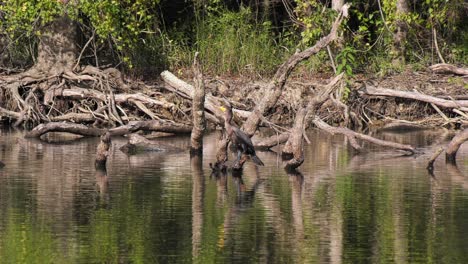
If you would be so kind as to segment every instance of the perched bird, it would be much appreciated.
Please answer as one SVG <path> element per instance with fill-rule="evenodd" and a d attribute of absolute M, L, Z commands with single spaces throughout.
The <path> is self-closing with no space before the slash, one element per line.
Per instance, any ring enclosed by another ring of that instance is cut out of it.
<path fill-rule="evenodd" d="M 220 108 L 225 114 L 225 127 L 228 137 L 232 143 L 232 144 L 237 151 L 237 158 L 236 163 L 240 161 L 242 154 L 250 155 L 251 158 L 254 163 L 260 166 L 264 166 L 264 164 L 257 156 L 252 142 L 249 136 L 237 127 L 231 124 L 233 116 L 231 103 L 227 102 L 226 101 L 225 106 L 221 106 Z"/>

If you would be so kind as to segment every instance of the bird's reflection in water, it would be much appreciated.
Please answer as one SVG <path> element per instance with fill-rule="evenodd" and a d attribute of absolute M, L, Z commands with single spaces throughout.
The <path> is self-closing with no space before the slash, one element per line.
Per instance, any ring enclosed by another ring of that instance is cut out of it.
<path fill-rule="evenodd" d="M 248 189 L 244 182 L 243 177 L 243 171 L 241 170 L 233 170 L 232 173 L 233 181 L 236 187 L 237 198 L 236 201 L 236 206 L 240 208 L 246 208 L 251 207 L 251 206 L 254 201 L 255 195 L 257 191 L 261 185 L 263 181 L 263 180 L 259 178 L 257 173 L 254 184 Z M 258 172 L 257 170 L 256 168 L 256 172 Z"/>

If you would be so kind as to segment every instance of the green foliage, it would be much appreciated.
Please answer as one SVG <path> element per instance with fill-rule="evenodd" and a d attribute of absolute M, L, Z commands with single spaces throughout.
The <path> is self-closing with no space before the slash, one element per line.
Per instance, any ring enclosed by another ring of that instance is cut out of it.
<path fill-rule="evenodd" d="M 10 39 L 17 42 L 21 42 L 25 37 L 28 38 L 41 35 L 43 30 L 47 30 L 46 26 L 58 16 L 67 15 L 74 20 L 80 22 L 84 28 L 90 26 L 97 36 L 100 44 L 109 39 L 121 56 L 124 62 L 129 63 L 129 55 L 134 49 L 136 45 L 140 40 L 141 33 L 150 31 L 155 25 L 156 21 L 153 14 L 159 0 L 154 1 L 150 0 L 140 0 L 136 1 L 130 0 L 84 0 L 77 2 L 71 1 L 67 4 L 63 4 L 59 1 L 55 0 L 43 0 L 39 1 L 19 0 L 9 0 L 3 2 L 0 6 L 0 11 L 3 15 L 0 21 L 1 32 L 7 33 Z"/>
<path fill-rule="evenodd" d="M 231 74 L 236 73 L 241 73 L 252 74 L 256 73 L 261 74 L 272 72 L 281 61 L 284 55 L 284 51 L 275 43 L 271 28 L 271 23 L 267 21 L 261 22 L 252 21 L 252 14 L 250 9 L 242 7 L 238 12 L 234 11 L 216 9 L 205 17 L 202 22 L 197 25 L 196 32 L 196 40 L 195 49 L 199 51 L 205 67 L 208 71 L 218 74 L 227 73 Z"/>
<path fill-rule="evenodd" d="M 304 45 L 310 45 L 315 43 L 319 38 L 328 33 L 328 31 L 337 13 L 327 8 L 321 3 L 318 1 L 296 0 L 296 7 L 295 11 L 302 31 L 301 33 L 302 41 Z"/>
<path fill-rule="evenodd" d="M 353 69 L 355 66 L 355 61 L 356 63 L 355 56 L 355 51 L 353 47 L 348 46 L 343 49 L 336 57 L 337 63 L 338 63 L 337 68 L 337 73 L 339 74 L 343 72 L 348 76 L 351 77 L 355 74 L 353 74 Z"/>

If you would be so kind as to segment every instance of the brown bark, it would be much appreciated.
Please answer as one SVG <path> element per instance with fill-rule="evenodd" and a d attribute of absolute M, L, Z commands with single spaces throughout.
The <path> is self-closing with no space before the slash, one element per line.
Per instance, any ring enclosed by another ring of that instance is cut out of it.
<path fill-rule="evenodd" d="M 101 136 L 101 140 L 97 147 L 95 163 L 96 168 L 101 170 L 105 170 L 106 166 L 107 159 L 109 155 L 109 151 L 111 144 L 111 136 L 109 133 L 105 133 L 105 134 Z"/>
<path fill-rule="evenodd" d="M 222 139 L 218 141 L 218 145 L 216 155 L 216 161 L 214 165 L 213 166 L 210 162 L 210 167 L 211 167 L 213 171 L 225 171 L 227 168 L 226 164 L 225 164 L 228 159 L 228 148 L 229 140 L 226 138 L 222 138 Z"/>
<path fill-rule="evenodd" d="M 95 137 L 103 135 L 106 131 L 106 130 L 94 128 L 91 128 L 81 124 L 68 123 L 64 122 L 49 122 L 51 123 L 41 124 L 37 126 L 32 130 L 26 133 L 25 138 L 38 138 L 44 134 L 51 132 L 66 132 L 80 135 L 85 136 L 90 136 Z"/>
<path fill-rule="evenodd" d="M 461 145 L 467 140 L 468 140 L 468 129 L 465 129 L 454 137 L 447 146 L 446 149 L 446 161 L 447 163 L 456 164 L 456 155 Z"/>
<path fill-rule="evenodd" d="M 160 144 L 153 142 L 137 134 L 130 134 L 128 137 L 128 142 L 120 148 L 120 150 L 128 155 L 132 155 L 135 154 L 142 152 L 160 152 L 168 149 L 163 148 Z"/>
<path fill-rule="evenodd" d="M 130 122 L 126 125 L 110 129 L 109 132 L 114 136 L 119 136 L 127 134 L 134 133 L 140 130 L 147 131 L 160 132 L 180 134 L 186 134 L 191 133 L 192 127 L 187 125 L 170 122 L 164 121 L 154 120 L 149 121 L 134 121 Z"/>
<path fill-rule="evenodd" d="M 195 89 L 193 95 L 192 106 L 192 110 L 193 126 L 191 134 L 191 145 L 190 154 L 202 154 L 203 150 L 203 134 L 206 129 L 205 122 L 204 108 L 205 94 L 205 87 L 203 79 L 203 74 L 197 58 L 198 52 L 195 56 L 193 68 L 194 75 Z"/>
<path fill-rule="evenodd" d="M 331 30 L 329 34 L 318 41 L 314 46 L 295 54 L 280 66 L 272 79 L 268 85 L 266 93 L 263 100 L 259 103 L 243 125 L 242 130 L 251 137 L 256 131 L 261 120 L 274 106 L 280 97 L 284 86 L 289 75 L 300 62 L 319 52 L 320 50 L 328 45 L 337 38 L 337 31 L 344 17 L 342 13 L 347 13 L 348 5 L 344 5 L 341 12 L 334 22 Z"/>
<path fill-rule="evenodd" d="M 186 134 L 191 132 L 191 127 L 186 125 L 156 120 L 152 120 L 150 121 L 134 121 L 130 122 L 126 125 L 120 126 L 109 130 L 110 136 L 121 136 L 127 134 L 134 133 L 141 130 L 146 131 L 161 132 L 181 134 Z M 32 130 L 26 133 L 25 137 L 30 138 L 38 138 L 44 134 L 51 132 L 66 132 L 86 136 L 101 136 L 108 130 L 89 127 L 79 124 L 64 122 L 49 122 L 51 123 L 41 124 L 37 126 Z"/>
<path fill-rule="evenodd" d="M 169 85 L 178 91 L 178 93 L 185 97 L 193 99 L 193 95 L 195 90 L 193 86 L 181 80 L 174 75 L 170 71 L 165 71 L 161 73 L 161 78 Z M 206 94 L 205 97 L 204 108 L 212 113 L 212 115 L 205 112 L 209 121 L 220 124 L 224 123 L 224 114 L 219 108 L 223 99 L 214 96 L 210 94 Z M 237 109 L 233 109 L 234 115 L 239 117 L 243 119 L 247 118 L 250 114 L 250 112 Z"/>
<path fill-rule="evenodd" d="M 254 142 L 253 143 L 256 150 L 268 150 L 275 146 L 285 143 L 288 139 L 290 134 L 289 132 L 285 132 L 278 135 L 274 135 L 267 138 L 264 138 Z"/>
<path fill-rule="evenodd" d="M 304 161 L 303 144 L 303 135 L 305 123 L 305 119 L 307 114 L 306 108 L 301 108 L 296 114 L 295 123 L 288 140 L 283 148 L 282 153 L 283 158 L 291 158 L 285 163 L 285 168 L 291 170 L 295 169 L 301 165 Z"/>
<path fill-rule="evenodd" d="M 438 157 L 444 150 L 444 149 L 442 146 L 435 151 L 428 161 L 428 163 L 426 169 L 430 172 L 432 173 L 434 168 L 434 166 L 433 166 L 435 161 Z"/>
<path fill-rule="evenodd" d="M 159 141 L 153 141 L 146 138 L 138 134 L 135 133 L 128 135 L 128 142 L 120 148 L 121 151 L 129 155 L 137 154 L 143 152 L 179 152 L 183 150 L 179 148 Z"/>
<path fill-rule="evenodd" d="M 34 68 L 39 73 L 43 74 L 46 76 L 55 75 L 59 75 L 67 70 L 71 70 L 76 61 L 78 50 L 76 45 L 77 35 L 77 25 L 68 16 L 64 14 L 52 22 L 43 29 L 39 39 L 37 63 Z"/>
<path fill-rule="evenodd" d="M 450 73 L 460 75 L 468 75 L 468 68 L 458 67 L 448 64 L 442 63 L 440 64 L 436 64 L 429 67 L 433 72 L 438 73 Z"/>
<path fill-rule="evenodd" d="M 435 105 L 446 108 L 456 108 L 464 110 L 468 110 L 468 100 L 447 100 L 431 96 L 417 92 L 413 92 L 396 90 L 380 88 L 377 88 L 370 85 L 366 85 L 365 94 L 371 96 L 381 96 L 396 97 L 416 100 L 429 103 L 433 103 Z"/>
<path fill-rule="evenodd" d="M 395 22 L 396 26 L 396 31 L 393 37 L 393 48 L 395 57 L 393 63 L 400 64 L 404 63 L 405 59 L 404 57 L 405 53 L 405 45 L 407 36 L 408 28 L 407 23 L 401 18 L 405 15 L 409 13 L 409 10 L 407 0 L 396 0 L 396 18 L 397 18 Z"/>
<path fill-rule="evenodd" d="M 48 104 L 52 103 L 54 97 L 59 97 L 72 99 L 79 100 L 89 99 L 93 99 L 101 101 L 106 101 L 109 99 L 109 95 L 108 95 L 96 90 L 86 89 L 84 88 L 74 87 L 69 89 L 51 89 L 47 91 L 44 97 L 44 104 Z M 131 94 L 121 93 L 114 95 L 114 99 L 116 103 L 123 103 L 130 102 L 135 103 L 135 101 L 141 102 L 146 104 L 150 106 L 159 106 L 168 109 L 175 109 L 175 104 L 167 102 L 163 100 L 157 100 L 140 93 Z"/>

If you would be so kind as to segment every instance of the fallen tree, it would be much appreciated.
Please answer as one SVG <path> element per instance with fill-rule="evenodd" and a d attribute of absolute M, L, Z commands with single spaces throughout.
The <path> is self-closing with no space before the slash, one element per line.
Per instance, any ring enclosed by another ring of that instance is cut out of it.
<path fill-rule="evenodd" d="M 134 133 L 141 130 L 143 131 L 160 132 L 183 134 L 187 134 L 191 132 L 192 127 L 186 125 L 165 121 L 151 120 L 149 121 L 132 121 L 125 125 L 110 129 L 109 130 L 90 127 L 85 125 L 66 122 L 51 122 L 39 125 L 30 131 L 26 133 L 25 137 L 30 138 L 38 138 L 47 133 L 54 132 L 65 132 L 85 136 L 89 136 L 93 137 L 100 136 L 108 132 L 109 132 L 111 136 L 122 136 L 126 134 Z"/>
<path fill-rule="evenodd" d="M 440 63 L 442 64 L 436 64 L 429 67 L 433 72 L 438 73 L 450 73 L 460 75 L 468 75 L 468 68 L 456 67 L 456 66 L 444 63 Z"/>

